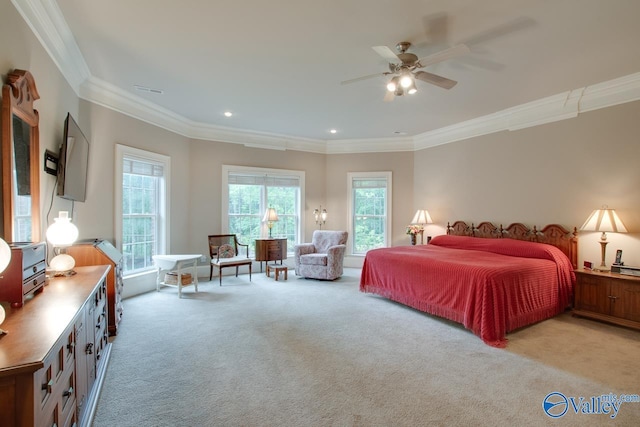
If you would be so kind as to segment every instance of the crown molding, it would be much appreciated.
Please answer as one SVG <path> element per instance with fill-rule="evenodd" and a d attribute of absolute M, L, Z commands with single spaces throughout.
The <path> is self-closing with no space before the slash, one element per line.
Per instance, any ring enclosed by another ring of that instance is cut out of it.
<path fill-rule="evenodd" d="M 503 110 L 498 112 L 418 135 L 414 137 L 415 150 L 419 150 L 501 131 L 514 131 L 553 122 L 577 117 L 581 113 L 635 101 L 640 100 L 640 72 L 604 82 L 576 89 Z"/>
<path fill-rule="evenodd" d="M 292 150 L 326 154 L 414 151 L 502 131 L 512 131 L 577 117 L 580 113 L 640 100 L 640 72 L 608 81 L 568 91 L 480 117 L 410 137 L 330 140 L 314 139 L 216 126 L 193 121 L 97 78 L 92 76 L 76 42 L 55 0 L 11 0 L 14 5 L 73 89 L 80 98 L 189 138 L 240 144 L 250 147 L 277 150 Z"/>
<path fill-rule="evenodd" d="M 81 84 L 91 76 L 90 71 L 70 30 L 55 0 L 10 0 L 25 21 L 77 95 Z"/>

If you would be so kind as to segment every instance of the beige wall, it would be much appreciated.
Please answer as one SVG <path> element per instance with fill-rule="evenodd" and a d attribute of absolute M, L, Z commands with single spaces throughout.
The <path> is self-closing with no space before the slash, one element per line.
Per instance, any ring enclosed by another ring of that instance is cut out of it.
<path fill-rule="evenodd" d="M 442 233 L 447 221 L 461 220 L 478 222 L 486 220 L 506 225 L 513 222 L 522 222 L 530 226 L 558 223 L 568 228 L 581 226 L 591 211 L 605 204 L 616 209 L 629 229 L 635 233 L 627 235 L 608 233 L 607 265 L 613 261 L 616 249 L 623 249 L 623 260 L 630 265 L 640 265 L 639 237 L 640 227 L 640 136 L 640 102 L 635 102 L 582 114 L 576 118 L 512 132 L 501 132 L 419 151 L 416 155 L 414 204 L 428 208 L 438 226 L 433 226 L 434 233 Z M 600 252 L 597 233 L 580 233 L 579 262 L 585 259 L 600 263 Z"/>
<path fill-rule="evenodd" d="M 392 171 L 392 245 L 404 245 L 409 244 L 409 240 L 405 233 L 406 226 L 411 220 L 415 212 L 413 204 L 413 152 L 398 152 L 393 153 L 336 154 L 327 156 L 326 172 L 326 201 L 322 204 L 327 207 L 328 214 L 327 229 L 347 229 L 348 221 L 347 215 L 350 198 L 348 192 L 347 174 L 351 172 Z"/>

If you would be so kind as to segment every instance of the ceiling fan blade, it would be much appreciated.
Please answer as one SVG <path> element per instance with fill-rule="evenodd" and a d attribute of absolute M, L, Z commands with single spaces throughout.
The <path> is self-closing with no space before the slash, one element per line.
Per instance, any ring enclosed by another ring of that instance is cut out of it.
<path fill-rule="evenodd" d="M 371 48 L 382 57 L 391 63 L 397 63 L 402 62 L 400 59 L 389 47 L 385 46 L 375 46 Z"/>
<path fill-rule="evenodd" d="M 395 96 L 394 92 L 386 91 L 386 93 L 384 99 L 385 102 L 390 102 L 394 100 Z"/>
<path fill-rule="evenodd" d="M 420 59 L 418 61 L 421 65 L 423 67 L 444 61 L 470 52 L 470 50 L 468 46 L 464 44 L 460 44 L 455 46 L 436 53 Z"/>
<path fill-rule="evenodd" d="M 458 82 L 447 78 L 423 71 L 419 71 L 414 74 L 416 78 L 420 80 L 440 87 L 446 89 L 450 89 L 454 87 Z"/>
<path fill-rule="evenodd" d="M 377 73 L 369 75 L 368 75 L 343 81 L 339 84 L 344 85 L 349 84 L 368 79 L 381 76 L 388 74 L 389 73 Z"/>

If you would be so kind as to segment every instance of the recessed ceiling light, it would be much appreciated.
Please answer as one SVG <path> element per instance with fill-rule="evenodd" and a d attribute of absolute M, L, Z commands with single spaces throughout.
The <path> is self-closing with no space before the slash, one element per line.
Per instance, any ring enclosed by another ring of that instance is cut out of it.
<path fill-rule="evenodd" d="M 151 88 L 139 85 L 134 85 L 134 88 L 139 91 L 144 92 L 158 94 L 163 94 L 163 90 Z"/>
<path fill-rule="evenodd" d="M 335 129 L 331 129 L 330 132 L 332 134 L 336 134 L 337 132 L 337 130 Z"/>
<path fill-rule="evenodd" d="M 225 117 L 230 117 L 234 114 L 233 113 L 229 111 L 225 111 L 224 114 Z"/>

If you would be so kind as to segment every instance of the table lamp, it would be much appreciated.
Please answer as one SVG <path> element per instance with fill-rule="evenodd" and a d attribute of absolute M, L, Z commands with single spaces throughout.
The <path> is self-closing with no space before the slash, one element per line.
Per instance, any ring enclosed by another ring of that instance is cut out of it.
<path fill-rule="evenodd" d="M 410 224 L 419 225 L 423 227 L 427 224 L 432 224 L 433 222 L 427 210 L 419 209 L 414 216 Z M 421 244 L 423 244 L 423 238 L 424 228 L 419 233 L 421 237 Z"/>
<path fill-rule="evenodd" d="M 263 218 L 263 222 L 267 222 L 267 224 L 269 231 L 269 236 L 271 239 L 272 235 L 272 231 L 273 223 L 279 220 L 275 209 L 271 207 L 267 209 Z"/>
<path fill-rule="evenodd" d="M 2 273 L 7 267 L 10 261 L 12 253 L 10 248 L 8 244 L 0 237 L 0 273 Z M 2 324 L 5 318 L 5 311 L 2 305 L 0 305 L 0 325 Z M 0 329 L 0 336 L 7 332 Z"/>
<path fill-rule="evenodd" d="M 620 218 L 618 216 L 614 209 L 609 209 L 606 205 L 601 208 L 593 211 L 580 229 L 586 231 L 595 231 L 602 232 L 601 238 L 599 242 L 601 246 L 601 262 L 600 267 L 593 270 L 604 272 L 611 270 L 606 265 L 605 261 L 607 240 L 606 232 L 619 232 L 626 233 L 627 230 Z"/>
<path fill-rule="evenodd" d="M 74 274 L 73 269 L 75 265 L 75 260 L 69 255 L 65 253 L 65 248 L 72 245 L 78 237 L 78 228 L 72 223 L 67 211 L 60 211 L 58 218 L 54 218 L 54 223 L 46 230 L 46 239 L 53 245 L 56 255 L 50 262 L 49 266 L 54 271 L 56 276 Z"/>

